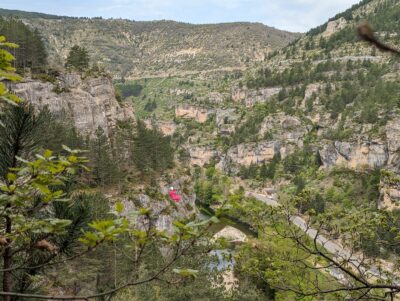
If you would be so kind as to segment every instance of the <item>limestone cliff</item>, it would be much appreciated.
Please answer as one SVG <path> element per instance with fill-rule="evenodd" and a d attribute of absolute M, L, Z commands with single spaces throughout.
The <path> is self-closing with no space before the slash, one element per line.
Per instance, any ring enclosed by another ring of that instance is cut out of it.
<path fill-rule="evenodd" d="M 328 22 L 326 30 L 322 33 L 322 36 L 326 38 L 327 38 L 333 35 L 347 26 L 347 22 L 345 18 L 341 17 L 339 19 Z"/>
<path fill-rule="evenodd" d="M 192 119 L 200 123 L 205 123 L 208 119 L 213 113 L 212 111 L 204 108 L 201 108 L 189 105 L 178 105 L 175 109 L 175 116 L 179 118 Z"/>
<path fill-rule="evenodd" d="M 261 125 L 260 138 L 268 136 L 275 140 L 279 140 L 285 144 L 290 144 L 295 145 L 299 147 L 303 147 L 303 142 L 304 136 L 310 131 L 310 127 L 304 124 L 298 117 L 285 115 L 284 113 L 279 113 L 266 117 Z"/>
<path fill-rule="evenodd" d="M 81 74 L 75 73 L 67 73 L 58 77 L 56 83 L 46 82 L 33 79 L 27 79 L 13 85 L 9 88 L 26 101 L 32 104 L 39 109 L 47 107 L 56 117 L 69 119 L 73 121 L 78 131 L 84 135 L 91 135 L 100 127 L 103 129 L 106 135 L 111 136 L 116 127 L 118 121 L 125 121 L 134 120 L 133 108 L 127 104 L 121 104 L 116 100 L 114 88 L 111 79 L 105 76 L 91 77 L 83 78 Z"/>
<path fill-rule="evenodd" d="M 334 143 L 328 144 L 321 149 L 320 153 L 322 161 L 325 167 L 330 167 L 335 165 L 342 166 L 354 169 L 364 168 L 375 169 L 384 167 L 388 160 L 388 156 L 387 147 L 385 143 L 381 141 L 367 141 L 354 143 L 335 141 Z"/>
<path fill-rule="evenodd" d="M 282 89 L 281 87 L 275 87 L 255 90 L 251 90 L 246 88 L 242 88 L 234 87 L 232 90 L 232 99 L 234 102 L 238 102 L 242 103 L 246 105 L 246 107 L 253 107 L 255 104 L 260 103 L 265 103 L 269 100 L 274 96 L 278 94 Z"/>
<path fill-rule="evenodd" d="M 158 129 L 166 136 L 170 136 L 174 134 L 177 128 L 177 125 L 172 121 L 168 121 L 149 119 L 145 119 L 144 122 L 147 128 L 151 129 L 155 128 L 154 127 Z"/>
<path fill-rule="evenodd" d="M 229 149 L 218 165 L 218 169 L 219 168 L 225 171 L 234 173 L 238 172 L 239 166 L 249 166 L 252 164 L 260 164 L 264 162 L 268 162 L 272 160 L 276 154 L 280 154 L 281 144 L 279 141 L 264 141 L 257 143 L 250 143 L 240 144 L 233 147 Z"/>
<path fill-rule="evenodd" d="M 221 155 L 219 151 L 215 149 L 211 146 L 192 146 L 187 148 L 190 158 L 190 164 L 194 166 L 196 165 L 201 167 L 209 163 L 214 160 L 219 160 Z"/>

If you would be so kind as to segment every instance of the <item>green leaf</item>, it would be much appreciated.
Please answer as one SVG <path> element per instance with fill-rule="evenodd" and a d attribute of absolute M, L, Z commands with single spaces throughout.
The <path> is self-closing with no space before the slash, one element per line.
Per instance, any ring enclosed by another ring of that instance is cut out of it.
<path fill-rule="evenodd" d="M 62 148 L 66 151 L 70 153 L 74 152 L 67 146 L 65 145 L 62 145 Z"/>
<path fill-rule="evenodd" d="M 45 150 L 44 154 L 42 155 L 46 158 L 50 158 L 52 155 L 54 153 L 50 150 Z"/>
<path fill-rule="evenodd" d="M 12 173 L 8 173 L 7 175 L 7 179 L 11 182 L 15 182 L 17 178 L 16 174 Z"/>
<path fill-rule="evenodd" d="M 115 209 L 119 215 L 120 214 L 123 212 L 124 208 L 124 206 L 122 202 L 117 202 L 115 205 Z"/>
<path fill-rule="evenodd" d="M 199 272 L 198 270 L 188 269 L 173 269 L 173 272 L 180 275 L 180 276 L 185 277 L 191 277 L 195 278 L 197 277 Z"/>
<path fill-rule="evenodd" d="M 140 208 L 139 210 L 139 214 L 142 215 L 149 215 L 150 211 L 149 209 L 145 208 Z"/>
<path fill-rule="evenodd" d="M 173 225 L 177 227 L 178 228 L 185 228 L 186 225 L 178 221 L 173 221 Z"/>
<path fill-rule="evenodd" d="M 210 219 L 211 222 L 215 223 L 219 223 L 220 221 L 216 216 L 212 216 Z"/>

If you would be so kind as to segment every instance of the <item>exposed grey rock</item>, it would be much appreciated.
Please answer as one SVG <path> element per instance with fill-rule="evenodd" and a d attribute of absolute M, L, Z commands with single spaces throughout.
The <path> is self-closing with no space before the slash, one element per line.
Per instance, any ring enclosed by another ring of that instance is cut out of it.
<path fill-rule="evenodd" d="M 220 157 L 220 152 L 211 146 L 195 146 L 191 147 L 188 147 L 187 149 L 190 156 L 190 161 L 191 165 L 203 166 L 209 163 L 213 160 L 214 160 L 218 161 Z"/>
<path fill-rule="evenodd" d="M 322 33 L 322 36 L 326 38 L 327 38 L 346 27 L 347 23 L 346 19 L 342 17 L 338 19 L 328 22 L 326 30 Z"/>
<path fill-rule="evenodd" d="M 399 163 L 400 139 L 400 117 L 397 117 L 387 122 L 386 129 L 385 128 L 386 134 L 386 138 L 388 150 L 389 157 L 388 164 L 389 162 L 389 167 L 394 168 L 394 167 L 398 168 Z"/>
<path fill-rule="evenodd" d="M 269 101 L 270 100 L 272 96 L 276 95 L 283 89 L 280 87 L 275 87 L 256 90 L 250 90 L 246 88 L 242 88 L 234 87 L 232 90 L 232 100 L 236 102 L 240 102 L 244 103 L 247 107 L 251 107 L 255 105 L 257 103 L 265 103 Z"/>
<path fill-rule="evenodd" d="M 380 209 L 389 210 L 400 209 L 400 173 L 395 171 L 389 170 L 383 170 L 380 181 L 380 198 L 379 207 Z"/>
<path fill-rule="evenodd" d="M 265 118 L 261 126 L 260 137 L 270 136 L 272 140 L 276 140 L 280 141 L 284 144 L 293 144 L 299 147 L 303 147 L 303 142 L 304 136 L 308 133 L 309 129 L 299 118 L 292 116 L 285 115 L 283 112 L 278 114 L 270 115 Z"/>
<path fill-rule="evenodd" d="M 324 145 L 320 152 L 321 159 L 324 167 L 330 167 L 337 165 L 355 169 L 364 167 L 373 169 L 385 166 L 388 161 L 388 152 L 386 144 L 380 141 L 370 141 L 355 143 L 335 141 L 335 142 Z"/>
<path fill-rule="evenodd" d="M 178 105 L 175 109 L 175 116 L 181 118 L 189 119 L 193 119 L 199 123 L 203 123 L 207 121 L 211 115 L 215 113 L 211 110 L 207 109 L 189 105 Z"/>
<path fill-rule="evenodd" d="M 236 111 L 235 109 L 220 109 L 215 111 L 216 118 L 217 132 L 216 134 L 223 135 L 230 135 L 234 133 L 236 129 L 235 125 L 238 120 L 240 116 L 239 115 Z"/>
<path fill-rule="evenodd" d="M 212 92 L 210 92 L 208 96 L 208 100 L 211 102 L 216 103 L 220 103 L 224 102 L 225 99 L 229 98 L 230 95 L 226 93 Z"/>
<path fill-rule="evenodd" d="M 156 228 L 160 231 L 164 230 L 168 233 L 173 233 L 173 221 L 178 219 L 187 218 L 196 213 L 195 195 L 187 195 L 181 192 L 179 184 L 175 183 L 174 188 L 178 190 L 182 196 L 181 202 L 175 206 L 171 205 L 172 201 L 166 200 L 155 200 L 145 194 L 140 194 L 133 200 L 123 199 L 122 202 L 124 206 L 123 216 L 124 215 L 140 223 L 145 220 L 141 217 L 136 217 L 133 213 L 141 208 L 150 209 L 152 216 L 157 218 L 155 222 Z M 165 187 L 162 192 L 168 199 L 168 187 Z"/>
<path fill-rule="evenodd" d="M 144 122 L 147 128 L 153 129 L 155 127 L 154 126 L 160 130 L 165 136 L 170 136 L 174 134 L 177 128 L 177 125 L 172 121 L 155 120 L 151 119 L 145 119 Z"/>
<path fill-rule="evenodd" d="M 280 142 L 276 141 L 265 141 L 258 143 L 254 143 L 240 144 L 229 149 L 224 159 L 226 165 L 228 163 L 238 165 L 249 166 L 252 164 L 259 164 L 263 162 L 267 162 L 272 160 L 276 154 L 279 154 L 280 150 Z"/>
<path fill-rule="evenodd" d="M 106 135 L 110 136 L 114 130 L 118 121 L 123 121 L 134 120 L 133 108 L 128 104 L 121 104 L 117 102 L 113 85 L 111 79 L 105 76 L 81 78 L 81 75 L 77 73 L 70 73 L 59 76 L 57 84 L 28 79 L 11 85 L 10 89 L 26 101 L 32 104 L 38 109 L 46 107 L 57 117 L 71 119 L 79 132 L 85 135 L 91 135 L 100 127 L 103 129 Z"/>

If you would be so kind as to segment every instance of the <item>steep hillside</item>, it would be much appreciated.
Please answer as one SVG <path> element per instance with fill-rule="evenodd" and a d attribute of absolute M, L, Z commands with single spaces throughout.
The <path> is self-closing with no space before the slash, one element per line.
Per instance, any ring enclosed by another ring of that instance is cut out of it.
<path fill-rule="evenodd" d="M 268 186 L 268 179 L 300 187 L 300 191 L 309 185 L 319 189 L 327 183 L 310 176 L 310 170 L 326 170 L 326 181 L 331 178 L 330 169 L 344 168 L 352 172 L 364 171 L 372 175 L 374 170 L 387 170 L 392 177 L 399 173 L 398 154 L 400 143 L 398 137 L 400 80 L 398 59 L 388 54 L 382 53 L 357 38 L 356 27 L 365 18 L 377 29 L 377 36 L 385 42 L 395 46 L 400 44 L 397 28 L 400 5 L 398 1 L 386 0 L 365 1 L 332 19 L 327 24 L 312 31 L 294 43 L 272 54 L 256 68 L 249 69 L 243 77 L 233 76 L 207 84 L 207 79 L 190 78 L 156 82 L 151 80 L 135 82 L 144 87 L 141 94 L 132 97 L 138 111 L 144 116 L 161 119 L 160 126 L 170 133 L 173 127 L 176 136 L 181 136 L 184 157 L 193 164 L 203 166 L 217 163 L 217 167 L 230 174 L 257 180 L 259 186 Z M 354 196 L 353 203 L 365 201 L 364 205 L 376 208 L 378 203 L 383 207 L 393 208 L 397 203 L 399 190 L 395 187 L 385 185 L 387 178 L 381 177 L 381 187 L 372 199 L 362 200 Z M 176 124 L 164 123 L 174 115 Z"/>
<path fill-rule="evenodd" d="M 168 21 L 138 22 L 126 20 L 118 20 L 59 18 L 31 13 L 21 13 L 14 11 L 1 10 L 0 15 L 6 16 L 13 15 L 20 16 L 26 23 L 40 31 L 48 45 L 50 60 L 54 65 L 63 65 L 71 45 L 77 44 L 86 47 L 90 52 L 92 61 L 104 67 L 117 77 L 133 78 L 140 77 L 164 76 L 179 74 L 183 75 L 216 69 L 228 70 L 242 70 L 252 62 L 263 60 L 269 52 L 280 48 L 297 38 L 299 34 L 282 31 L 257 23 L 236 23 L 201 25 L 195 25 Z"/>
<path fill-rule="evenodd" d="M 192 25 L 166 21 L 151 22 L 43 17 L 29 13 L 23 15 L 23 21 L 41 32 L 46 40 L 52 65 L 63 65 L 68 48 L 76 43 L 88 48 L 93 60 L 114 73 L 115 91 L 108 76 L 89 76 L 93 71 L 64 74 L 54 78 L 47 74 L 31 75 L 47 82 L 34 79 L 14 84 L 14 91 L 38 107 L 48 106 L 55 115 L 71 117 L 79 131 L 95 136 L 81 147 L 89 147 L 94 173 L 86 181 L 98 188 L 110 185 L 109 200 L 119 199 L 134 222 L 138 222 L 136 210 L 149 214 L 142 206 L 154 210 L 156 228 L 169 231 L 187 227 L 172 220 L 176 218 L 195 218 L 199 212 L 219 211 L 220 223 L 242 224 L 255 233 L 247 245 L 229 248 L 229 256 L 234 256 L 232 274 L 239 279 L 238 297 L 226 298 L 203 295 L 203 287 L 210 292 L 210 265 L 189 254 L 191 265 L 195 260 L 201 275 L 206 275 L 207 282 L 188 282 L 174 289 L 149 286 L 132 293 L 140 300 L 149 300 L 172 292 L 173 296 L 164 300 L 189 300 L 188 294 L 197 293 L 205 300 L 296 300 L 303 297 L 299 291 L 290 289 L 298 285 L 310 300 L 339 300 L 368 299 L 372 287 L 364 286 L 357 292 L 353 273 L 329 264 L 333 255 L 339 258 L 339 265 L 357 264 L 355 273 L 362 275 L 361 284 L 392 281 L 399 257 L 400 191 L 400 59 L 381 52 L 357 38 L 357 24 L 365 19 L 371 23 L 380 40 L 399 48 L 399 24 L 400 4 L 398 0 L 365 0 L 301 37 L 256 24 L 239 23 L 212 25 Z M 90 281 L 112 289 L 123 278 L 127 261 L 117 261 L 115 257 L 127 254 L 116 249 L 106 249 L 96 257 L 102 264 L 110 259 L 114 266 L 97 275 L 88 270 Z M 148 261 L 155 265 L 169 252 L 150 246 Z M 330 293 L 340 287 L 344 293 L 337 295 L 311 294 L 308 286 Z M 168 197 L 174 189 L 183 195 L 182 204 Z M 117 133 L 111 146 L 103 135 Z M 72 287 L 68 279 L 59 278 L 62 287 Z M 209 248 L 200 254 L 202 260 L 209 261 Z M 353 254 L 362 258 L 360 265 L 352 260 Z M 387 300 L 386 287 L 382 288 L 382 300 Z M 138 250 L 121 245 L 121 251 Z M 255 296 L 244 297 L 243 292 L 254 292 Z M 84 284 L 81 291 L 94 293 Z M 137 118 L 133 121 L 132 104 Z M 173 274 L 164 279 L 175 279 Z M 121 295 L 119 300 L 130 299 Z"/>

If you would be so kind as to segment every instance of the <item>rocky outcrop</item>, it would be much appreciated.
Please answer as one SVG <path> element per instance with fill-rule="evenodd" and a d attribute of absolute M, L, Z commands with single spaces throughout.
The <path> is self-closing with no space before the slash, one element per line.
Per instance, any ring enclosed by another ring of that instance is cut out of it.
<path fill-rule="evenodd" d="M 250 90 L 245 88 L 241 88 L 235 87 L 232 90 L 232 100 L 235 102 L 239 102 L 244 103 L 247 107 L 251 107 L 258 103 L 265 103 L 269 101 L 273 96 L 278 94 L 282 89 L 281 87 L 275 87 L 256 90 Z"/>
<path fill-rule="evenodd" d="M 189 97 L 193 96 L 193 92 L 190 90 L 184 89 L 180 89 L 176 88 L 174 89 L 170 89 L 169 92 L 170 94 L 178 96 L 191 96 Z"/>
<path fill-rule="evenodd" d="M 212 160 L 218 161 L 220 157 L 220 153 L 217 150 L 210 146 L 197 146 L 193 147 L 190 147 L 187 149 L 190 157 L 190 164 L 194 166 L 195 165 L 202 167 L 207 164 L 209 164 Z"/>
<path fill-rule="evenodd" d="M 399 166 L 400 160 L 399 156 L 400 144 L 400 117 L 396 116 L 388 121 L 382 132 L 386 137 L 374 140 L 369 140 L 365 135 L 359 134 L 364 140 L 356 142 L 344 142 L 336 141 L 324 145 L 320 151 L 320 156 L 324 167 L 342 166 L 353 169 L 360 169 L 364 168 L 373 169 L 379 169 L 383 168 L 380 186 L 380 198 L 379 207 L 387 210 L 391 210 L 400 208 L 400 175 Z M 357 132 L 363 133 L 368 132 L 369 127 L 366 125 Z"/>
<path fill-rule="evenodd" d="M 379 207 L 380 209 L 389 210 L 400 209 L 400 174 L 393 171 L 387 170 L 381 171 L 380 190 L 380 198 Z"/>
<path fill-rule="evenodd" d="M 284 145 L 290 144 L 295 145 L 299 147 L 303 147 L 303 141 L 304 137 L 310 130 L 298 117 L 285 115 L 284 113 L 280 113 L 268 116 L 264 120 L 261 126 L 260 133 L 260 137 L 264 137 L 268 136 L 271 140 L 277 140 L 281 141 Z"/>
<path fill-rule="evenodd" d="M 315 96 L 315 98 L 313 104 L 319 104 L 319 92 L 324 86 L 323 84 L 319 83 L 313 83 L 308 85 L 307 86 L 304 94 L 304 98 L 302 102 L 301 101 L 301 106 L 303 109 L 306 108 L 306 103 L 307 101 Z"/>
<path fill-rule="evenodd" d="M 400 171 L 399 167 L 400 163 L 400 117 L 395 117 L 387 122 L 385 129 L 387 145 L 388 159 L 388 163 L 385 169 L 381 172 L 380 191 L 380 200 L 379 207 L 382 209 L 389 210 L 400 209 Z"/>
<path fill-rule="evenodd" d="M 355 143 L 337 141 L 326 145 L 320 150 L 320 156 L 324 167 L 331 167 L 337 165 L 354 169 L 363 168 L 369 168 L 373 169 L 380 168 L 386 165 L 388 161 L 388 152 L 386 144 L 380 141 L 370 141 Z"/>
<path fill-rule="evenodd" d="M 208 119 L 213 113 L 211 110 L 206 109 L 193 106 L 189 105 L 178 105 L 175 109 L 175 116 L 179 118 L 192 119 L 200 123 L 205 123 Z"/>
<path fill-rule="evenodd" d="M 332 36 L 332 35 L 346 27 L 347 23 L 346 19 L 342 17 L 338 19 L 328 22 L 326 29 L 322 34 L 322 36 L 327 38 L 328 37 Z"/>
<path fill-rule="evenodd" d="M 393 119 L 388 121 L 385 129 L 388 152 L 388 157 L 389 155 L 388 161 L 389 167 L 394 168 L 392 167 L 397 167 L 399 163 L 400 147 L 400 117 L 397 117 Z"/>
<path fill-rule="evenodd" d="M 236 111 L 235 109 L 220 109 L 215 111 L 217 130 L 218 130 L 217 134 L 222 135 L 230 135 L 234 133 L 236 128 L 235 125 L 238 120 L 240 116 L 239 115 Z"/>
<path fill-rule="evenodd" d="M 230 95 L 226 93 L 212 92 L 211 91 L 208 95 L 208 100 L 213 103 L 223 103 L 225 99 L 228 99 Z"/>
<path fill-rule="evenodd" d="M 214 235 L 213 238 L 217 240 L 222 238 L 226 240 L 226 241 L 230 243 L 235 244 L 245 243 L 248 239 L 247 240 L 247 235 L 241 231 L 235 228 L 230 226 L 226 226 L 221 230 Z"/>
<path fill-rule="evenodd" d="M 165 136 L 170 136 L 174 134 L 177 128 L 177 125 L 172 121 L 164 121 L 160 120 L 146 119 L 144 122 L 147 128 L 152 129 L 154 128 L 154 126 L 160 130 Z"/>
<path fill-rule="evenodd" d="M 118 121 L 123 121 L 134 120 L 133 108 L 127 104 L 121 104 L 117 102 L 113 85 L 110 78 L 103 76 L 82 78 L 80 74 L 76 73 L 68 73 L 60 76 L 55 84 L 49 82 L 45 82 L 30 79 L 14 84 L 9 88 L 26 101 L 32 104 L 38 109 L 48 108 L 56 117 L 69 119 L 73 121 L 78 131 L 84 135 L 92 135 L 99 127 L 103 129 L 106 135 L 111 136 L 116 127 Z"/>
<path fill-rule="evenodd" d="M 277 141 L 263 141 L 265 142 L 256 143 L 240 144 L 229 149 L 224 159 L 225 163 L 233 163 L 238 165 L 249 166 L 252 164 L 257 164 L 270 161 L 274 158 L 274 156 L 280 152 L 280 143 Z"/>
<path fill-rule="evenodd" d="M 172 206 L 170 200 L 155 200 L 145 194 L 140 194 L 132 199 L 123 199 L 122 202 L 124 206 L 124 215 L 129 217 L 138 218 L 133 213 L 141 208 L 145 208 L 151 210 L 152 216 L 157 217 L 155 224 L 156 228 L 160 231 L 165 231 L 169 233 L 173 233 L 173 221 L 184 218 L 188 218 L 196 213 L 195 196 L 182 194 L 182 200 L 176 208 Z M 180 188 L 175 185 L 176 190 Z M 163 191 L 164 194 L 167 194 L 167 191 Z M 168 188 L 164 189 L 168 191 Z"/>

